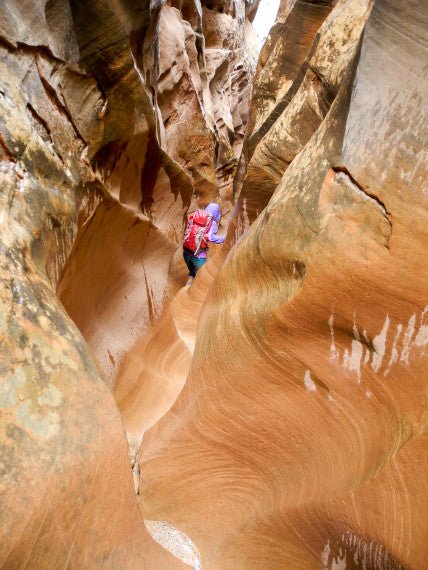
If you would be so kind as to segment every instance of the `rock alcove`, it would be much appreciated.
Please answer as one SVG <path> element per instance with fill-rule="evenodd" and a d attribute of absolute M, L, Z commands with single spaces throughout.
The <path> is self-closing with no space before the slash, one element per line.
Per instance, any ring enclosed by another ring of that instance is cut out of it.
<path fill-rule="evenodd" d="M 258 4 L 249 0 L 161 2 L 52 0 L 4 1 L 0 7 L 0 296 L 1 521 L 0 562 L 2 568 L 148 568 L 254 569 L 425 568 L 427 559 L 426 394 L 428 323 L 426 244 L 427 240 L 427 49 L 428 9 L 422 0 L 395 3 L 385 0 L 282 0 L 277 18 L 259 55 L 252 23 Z M 209 259 L 188 288 L 180 245 L 188 213 L 213 201 L 221 204 L 224 245 L 211 247 Z M 167 528 L 170 543 L 178 529 L 188 556 L 175 557 L 150 537 Z"/>

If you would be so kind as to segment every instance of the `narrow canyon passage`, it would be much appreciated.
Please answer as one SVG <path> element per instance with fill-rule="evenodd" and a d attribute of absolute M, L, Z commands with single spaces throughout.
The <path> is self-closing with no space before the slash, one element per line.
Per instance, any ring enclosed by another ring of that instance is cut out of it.
<path fill-rule="evenodd" d="M 428 339 L 427 210 L 427 93 L 428 9 L 424 0 L 281 0 L 274 24 L 260 51 L 253 23 L 258 0 L 107 1 L 51 0 L 4 1 L 0 7 L 0 436 L 1 447 L 0 568 L 9 568 L 262 570 L 419 569 L 427 568 L 427 347 Z M 220 206 L 222 245 L 210 244 L 208 258 L 189 287 L 181 240 L 189 215 L 213 202 Z"/>

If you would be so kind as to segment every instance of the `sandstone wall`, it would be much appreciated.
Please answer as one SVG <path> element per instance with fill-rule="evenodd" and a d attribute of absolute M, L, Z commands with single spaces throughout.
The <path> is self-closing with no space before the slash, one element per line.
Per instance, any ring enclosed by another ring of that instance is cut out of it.
<path fill-rule="evenodd" d="M 261 55 L 243 154 L 235 181 L 239 200 L 233 224 L 229 229 L 229 246 L 233 246 L 213 282 L 199 317 L 195 350 L 187 382 L 174 407 L 146 436 L 140 451 L 141 504 L 146 517 L 168 520 L 188 533 L 201 550 L 203 568 L 422 568 L 426 566 L 426 479 L 427 275 L 425 262 L 427 197 L 426 126 L 426 27 L 428 14 L 423 2 L 297 2 L 284 2 L 277 23 Z"/>
<path fill-rule="evenodd" d="M 88 157 L 101 145 L 104 124 L 96 118 L 103 114 L 106 102 L 105 95 L 96 80 L 75 64 L 79 51 L 72 34 L 70 9 L 64 2 L 53 14 L 51 1 L 45 5 L 28 3 L 3 3 L 1 13 L 0 71 L 1 227 L 0 351 L 1 373 L 0 397 L 1 417 L 1 522 L 0 561 L 3 568 L 93 567 L 106 568 L 152 566 L 157 559 L 173 566 L 176 562 L 154 543 L 142 525 L 135 501 L 126 450 L 126 441 L 116 405 L 80 333 L 65 312 L 53 289 L 69 255 L 76 235 L 78 210 L 85 216 L 101 198 L 103 192 L 88 163 Z"/>
<path fill-rule="evenodd" d="M 179 245 L 188 209 L 229 194 L 248 109 L 234 94 L 248 91 L 255 65 L 247 11 L 253 7 L 239 2 L 210 8 L 212 27 L 217 23 L 217 36 L 211 40 L 217 59 L 205 47 L 203 10 L 199 2 L 176 5 L 127 2 L 56 0 L 3 2 L 0 8 L 0 66 L 1 302 L 0 321 L 2 486 L 0 560 L 2 567 L 175 568 L 183 565 L 158 546 L 145 531 L 135 498 L 126 440 L 118 409 L 102 373 L 114 385 L 126 355 L 129 370 L 133 346 L 137 344 L 133 375 L 139 379 L 149 357 L 137 349 L 150 344 L 157 326 L 185 358 L 187 354 L 169 315 L 168 294 L 178 288 L 186 270 L 172 258 Z M 125 398 L 124 411 L 138 399 L 139 390 L 156 392 L 139 422 L 149 426 L 172 404 L 186 377 L 180 368 L 168 393 L 166 376 L 156 372 L 153 389 L 144 375 L 141 382 L 122 383 L 119 400 Z M 235 70 L 232 78 L 225 75 L 223 91 L 216 63 Z M 227 141 L 223 141 L 220 104 L 229 116 Z M 214 87 L 223 93 L 215 100 Z M 239 67 L 244 52 L 250 54 Z"/>
<path fill-rule="evenodd" d="M 257 2 L 219 1 L 150 3 L 63 0 L 5 2 L 0 7 L 0 297 L 1 519 L 0 564 L 5 568 L 184 568 L 148 536 L 141 518 L 171 523 L 188 534 L 200 549 L 203 569 L 423 568 L 426 563 L 426 410 L 427 276 L 423 253 L 427 243 L 426 35 L 428 12 L 422 0 L 394 4 L 385 0 L 283 0 L 276 22 L 258 60 L 251 105 L 247 105 L 256 63 L 254 35 L 250 24 Z M 212 248 L 210 258 L 190 288 L 182 288 L 186 275 L 179 246 L 187 212 L 216 199 L 231 220 L 225 245 Z M 135 499 L 125 431 L 128 436 L 140 510 Z"/>

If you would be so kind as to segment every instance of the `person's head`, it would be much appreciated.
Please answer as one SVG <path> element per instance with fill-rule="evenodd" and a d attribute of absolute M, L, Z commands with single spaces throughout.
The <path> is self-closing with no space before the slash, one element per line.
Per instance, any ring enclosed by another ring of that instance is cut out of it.
<path fill-rule="evenodd" d="M 216 222 L 220 219 L 221 215 L 220 208 L 218 204 L 216 203 L 210 203 L 205 209 L 205 211 L 212 215 L 214 219 Z"/>

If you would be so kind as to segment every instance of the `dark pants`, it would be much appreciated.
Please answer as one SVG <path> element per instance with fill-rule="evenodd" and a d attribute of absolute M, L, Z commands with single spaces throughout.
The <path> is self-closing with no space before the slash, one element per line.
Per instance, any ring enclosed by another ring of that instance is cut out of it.
<path fill-rule="evenodd" d="M 201 268 L 203 264 L 207 261 L 206 258 L 200 258 L 194 257 L 185 253 L 183 253 L 183 257 L 189 270 L 189 276 L 194 277 L 195 277 L 197 271 Z"/>

